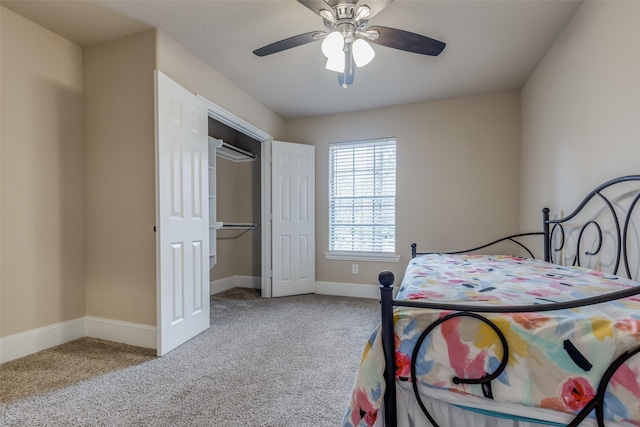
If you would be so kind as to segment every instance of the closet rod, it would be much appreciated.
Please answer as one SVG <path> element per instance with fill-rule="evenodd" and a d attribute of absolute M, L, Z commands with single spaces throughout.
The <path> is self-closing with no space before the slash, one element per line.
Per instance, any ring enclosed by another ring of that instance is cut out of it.
<path fill-rule="evenodd" d="M 220 222 L 218 228 L 218 229 L 223 230 L 252 230 L 257 227 L 257 223 L 243 222 Z"/>
<path fill-rule="evenodd" d="M 251 161 L 256 160 L 257 156 L 252 153 L 235 146 L 227 143 L 219 139 L 219 145 L 217 149 L 217 154 L 222 157 L 230 160 L 237 161 Z"/>

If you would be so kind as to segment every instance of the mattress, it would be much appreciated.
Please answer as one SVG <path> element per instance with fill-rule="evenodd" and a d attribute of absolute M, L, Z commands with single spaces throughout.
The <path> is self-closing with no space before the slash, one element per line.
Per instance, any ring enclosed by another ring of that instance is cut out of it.
<path fill-rule="evenodd" d="M 559 419 L 573 418 L 595 395 L 601 377 L 610 364 L 622 353 L 640 344 L 640 296 L 635 296 L 611 302 L 578 308 L 535 313 L 503 314 L 488 313 L 483 315 L 497 326 L 505 336 L 509 345 L 507 366 L 500 376 L 491 382 L 491 399 L 487 398 L 487 389 L 479 385 L 455 384 L 452 377 L 477 378 L 495 371 L 502 359 L 503 351 L 496 333 L 480 320 L 459 316 L 441 324 L 428 335 L 420 347 L 416 375 L 419 388 L 440 396 L 429 398 L 455 401 L 458 397 L 463 399 L 460 406 L 483 406 L 483 402 L 495 405 L 492 414 L 512 419 L 528 414 L 553 423 Z M 536 260 L 511 256 L 461 255 L 428 255 L 415 258 L 409 263 L 396 300 L 467 303 L 475 305 L 532 305 L 575 300 L 640 286 L 637 282 L 589 269 L 561 266 Z M 365 348 L 350 402 L 343 421 L 343 426 L 373 426 L 378 416 L 384 393 L 384 359 L 379 329 L 372 334 Z M 605 419 L 620 425 L 640 426 L 640 357 L 634 357 L 622 366 L 611 379 L 605 400 Z M 420 334 L 432 323 L 448 313 L 439 310 L 398 307 L 394 310 L 396 361 L 396 377 L 400 384 L 411 388 L 410 359 Z"/>

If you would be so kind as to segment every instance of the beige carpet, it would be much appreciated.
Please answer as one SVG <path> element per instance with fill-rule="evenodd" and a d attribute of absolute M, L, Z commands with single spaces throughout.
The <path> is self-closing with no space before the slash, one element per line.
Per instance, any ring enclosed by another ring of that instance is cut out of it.
<path fill-rule="evenodd" d="M 92 338 L 82 338 L 23 358 L 0 365 L 0 402 L 7 403 L 33 395 L 68 386 L 75 383 L 149 361 L 155 358 L 155 350 L 140 348 Z M 215 295 L 212 301 L 212 305 L 217 300 L 227 299 L 238 300 L 248 300 L 260 298 L 260 292 L 254 289 L 240 288 L 234 288 Z"/>
<path fill-rule="evenodd" d="M 212 301 L 228 299 L 237 300 L 250 300 L 257 299 L 261 298 L 259 290 L 250 288 L 233 288 L 216 294 L 212 297 Z"/>
<path fill-rule="evenodd" d="M 364 345 L 378 321 L 379 305 L 377 300 L 311 295 L 263 300 L 255 290 L 233 289 L 211 298 L 212 324 L 208 330 L 162 358 L 154 357 L 154 351 L 89 338 L 85 338 L 20 359 L 0 365 L 0 426 L 243 426 L 299 427 L 338 426 L 345 409 Z"/>
<path fill-rule="evenodd" d="M 0 402 L 7 404 L 20 399 L 65 387 L 95 377 L 119 370 L 151 360 L 155 357 L 155 350 L 146 349 L 90 338 L 83 338 L 53 348 L 0 365 Z"/>

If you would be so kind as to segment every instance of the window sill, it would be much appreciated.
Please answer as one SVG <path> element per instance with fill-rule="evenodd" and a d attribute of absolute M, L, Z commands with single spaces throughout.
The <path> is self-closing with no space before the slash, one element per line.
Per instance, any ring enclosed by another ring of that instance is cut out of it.
<path fill-rule="evenodd" d="M 355 252 L 339 252 L 328 252 L 324 254 L 325 259 L 332 260 L 359 261 L 384 262 L 399 262 L 401 256 L 396 254 L 388 253 Z"/>

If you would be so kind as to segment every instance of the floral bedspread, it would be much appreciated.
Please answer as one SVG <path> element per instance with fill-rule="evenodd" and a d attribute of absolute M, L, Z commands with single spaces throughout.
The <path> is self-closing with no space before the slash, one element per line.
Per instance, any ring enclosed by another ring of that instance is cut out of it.
<path fill-rule="evenodd" d="M 495 324 L 506 337 L 509 347 L 508 365 L 501 375 L 491 382 L 491 393 L 495 401 L 549 409 L 576 415 L 595 394 L 601 377 L 612 361 L 625 351 L 640 344 L 640 295 L 611 302 L 575 309 L 523 314 L 482 314 Z M 526 305 L 574 300 L 640 285 L 635 282 L 597 271 L 580 268 L 559 266 L 541 261 L 509 256 L 463 255 L 427 255 L 414 258 L 408 266 L 397 299 L 496 305 Z M 453 384 L 452 377 L 477 378 L 495 371 L 501 362 L 503 349 L 497 336 L 484 322 L 466 317 L 456 317 L 443 323 L 429 334 L 421 346 L 416 376 L 420 385 L 483 397 L 481 385 Z M 350 403 L 343 420 L 343 426 L 373 426 L 382 403 L 385 387 L 383 375 L 385 361 L 378 327 L 366 344 Z M 640 355 L 636 355 L 620 368 L 610 382 L 606 398 L 605 418 L 640 426 Z M 394 310 L 396 361 L 396 376 L 399 381 L 411 381 L 410 360 L 417 340 L 424 329 L 448 312 L 398 307 Z"/>

